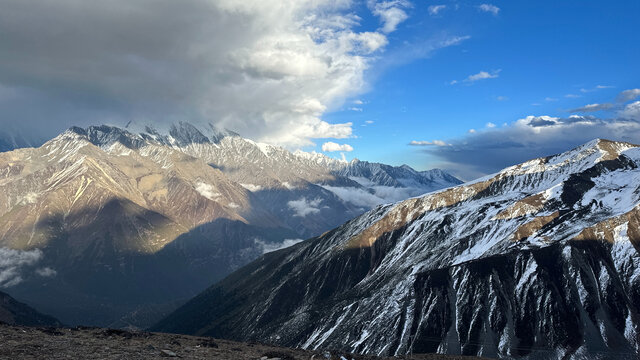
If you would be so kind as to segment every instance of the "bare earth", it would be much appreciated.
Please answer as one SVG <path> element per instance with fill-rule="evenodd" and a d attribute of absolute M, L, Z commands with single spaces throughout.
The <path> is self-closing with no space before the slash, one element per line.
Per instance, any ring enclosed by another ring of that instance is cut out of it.
<path fill-rule="evenodd" d="M 241 343 L 202 337 L 143 332 L 132 332 L 120 330 L 97 328 L 39 328 L 11 326 L 2 324 L 0 328 L 0 359 L 152 359 L 173 357 L 187 359 L 220 359 L 237 360 L 254 359 L 307 360 L 338 360 L 343 359 L 352 360 L 412 359 L 421 360 L 433 359 L 444 360 L 453 360 L 472 359 L 471 357 L 438 355 L 431 354 L 389 358 L 349 354 L 335 351 L 309 351 L 297 349 L 281 348 L 254 343 Z"/>

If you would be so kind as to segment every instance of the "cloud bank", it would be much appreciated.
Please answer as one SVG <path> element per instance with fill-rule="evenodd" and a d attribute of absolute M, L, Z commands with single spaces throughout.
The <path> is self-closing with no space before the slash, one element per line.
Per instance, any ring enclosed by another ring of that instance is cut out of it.
<path fill-rule="evenodd" d="M 97 123 L 125 124 L 130 120 L 146 123 L 185 121 L 213 122 L 256 140 L 292 147 L 311 145 L 314 138 L 347 138 L 352 136 L 352 123 L 328 123 L 320 118 L 325 111 L 339 107 L 345 100 L 362 92 L 365 85 L 363 74 L 388 43 L 387 35 L 395 30 L 408 17 L 406 10 L 412 6 L 408 1 L 367 1 L 369 10 L 380 19 L 381 29 L 371 31 L 361 30 L 359 17 L 353 13 L 354 3 L 349 0 L 181 0 L 156 0 L 87 2 L 74 0 L 15 1 L 0 0 L 0 96 L 3 115 L 0 125 L 4 128 L 40 129 L 52 135 L 69 126 Z"/>
<path fill-rule="evenodd" d="M 322 151 L 328 152 L 332 152 L 341 151 L 348 152 L 353 151 L 353 147 L 351 145 L 347 144 L 340 144 L 333 142 L 327 142 L 322 145 Z"/>
<path fill-rule="evenodd" d="M 301 199 L 289 201 L 287 204 L 290 209 L 294 212 L 293 216 L 298 217 L 307 217 L 305 216 L 316 214 L 320 212 L 320 208 L 319 207 L 323 199 L 318 198 L 313 200 L 308 200 L 304 197 L 299 198 Z"/>
<path fill-rule="evenodd" d="M 421 149 L 441 161 L 435 165 L 446 169 L 466 180 L 470 180 L 537 157 L 547 156 L 563 152 L 597 138 L 640 143 L 640 100 L 625 104 L 619 103 L 615 105 L 610 103 L 592 104 L 576 110 L 586 112 L 603 110 L 612 116 L 607 118 L 584 115 L 571 115 L 567 117 L 557 117 L 545 115 L 539 116 L 532 115 L 501 126 L 488 126 L 481 130 L 474 130 L 459 138 L 447 140 L 448 146 L 426 146 Z M 621 92 L 617 97 L 618 101 L 634 99 L 640 96 L 640 92 L 633 89 Z M 436 145 L 428 141 L 410 145 Z"/>
<path fill-rule="evenodd" d="M 0 288 L 7 288 L 19 284 L 26 278 L 30 276 L 34 273 L 43 277 L 49 277 L 57 275 L 54 269 L 48 268 L 39 268 L 34 270 L 35 266 L 42 260 L 43 256 L 42 251 L 38 249 L 29 251 L 24 251 L 5 248 L 0 248 Z"/>

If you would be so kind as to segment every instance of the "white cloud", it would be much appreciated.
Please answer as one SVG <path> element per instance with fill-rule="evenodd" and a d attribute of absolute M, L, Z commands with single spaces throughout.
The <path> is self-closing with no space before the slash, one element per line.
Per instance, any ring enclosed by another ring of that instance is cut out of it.
<path fill-rule="evenodd" d="M 443 48 L 459 45 L 462 42 L 471 38 L 470 36 L 461 36 L 455 35 L 441 34 L 433 37 L 421 39 L 415 39 L 412 41 L 406 40 L 399 46 L 397 46 L 385 53 L 385 57 L 379 63 L 381 68 L 402 66 L 416 60 L 429 58 L 436 51 Z"/>
<path fill-rule="evenodd" d="M 484 71 L 482 71 L 476 74 L 472 75 L 471 75 L 465 79 L 465 81 L 472 82 L 478 81 L 478 80 L 495 78 L 499 77 L 498 72 L 499 74 L 500 70 L 498 70 L 491 73 Z"/>
<path fill-rule="evenodd" d="M 622 91 L 618 96 L 617 99 L 618 102 L 626 102 L 634 100 L 639 97 L 640 97 L 640 89 L 636 88 L 634 89 L 630 89 Z"/>
<path fill-rule="evenodd" d="M 478 9 L 484 12 L 492 13 L 494 15 L 498 15 L 498 14 L 500 10 L 501 9 L 496 6 L 491 4 L 482 4 L 478 6 Z"/>
<path fill-rule="evenodd" d="M 548 97 L 547 96 L 544 100 L 548 102 L 554 102 L 559 100 L 556 98 Z"/>
<path fill-rule="evenodd" d="M 42 258 L 43 254 L 39 249 L 27 251 L 16 250 L 5 248 L 0 248 L 0 287 L 10 287 L 18 284 L 23 281 L 27 269 L 38 263 Z"/>
<path fill-rule="evenodd" d="M 358 99 L 354 100 L 353 103 L 357 105 L 361 105 L 365 103 L 362 100 Z"/>
<path fill-rule="evenodd" d="M 462 81 L 468 83 L 473 83 L 477 81 L 487 79 L 498 78 L 501 71 L 501 69 L 500 69 L 490 72 L 485 71 L 481 71 L 478 73 L 469 76 Z M 454 85 L 460 82 L 458 80 L 454 80 L 450 82 L 450 85 Z"/>
<path fill-rule="evenodd" d="M 316 214 L 320 212 L 319 206 L 323 200 L 319 198 L 312 200 L 308 200 L 304 197 L 301 198 L 296 200 L 289 201 L 287 204 L 290 209 L 294 211 L 294 216 L 299 217 L 305 217 L 311 214 Z"/>
<path fill-rule="evenodd" d="M 368 5 L 372 12 L 381 19 L 382 25 L 381 31 L 385 33 L 390 33 L 396 30 L 398 25 L 402 22 L 406 20 L 408 16 L 404 9 L 411 7 L 411 3 L 404 0 L 382 0 L 384 1 L 369 0 Z"/>
<path fill-rule="evenodd" d="M 584 93 L 594 92 L 595 91 L 603 89 L 614 88 L 614 86 L 608 85 L 596 85 L 595 87 L 591 88 L 581 88 L 580 91 Z"/>
<path fill-rule="evenodd" d="M 582 107 L 569 110 L 571 112 L 594 112 L 598 111 L 611 109 L 613 106 L 613 104 L 607 103 L 600 104 L 596 103 L 592 104 L 589 104 Z"/>
<path fill-rule="evenodd" d="M 362 33 L 353 35 L 353 40 L 360 44 L 363 48 L 366 54 L 370 54 L 382 48 L 388 44 L 387 36 L 376 32 L 364 32 Z"/>
<path fill-rule="evenodd" d="M 343 151 L 348 152 L 353 151 L 353 147 L 351 145 L 347 144 L 340 144 L 333 142 L 327 142 L 322 145 L 322 151 L 329 152 Z"/>
<path fill-rule="evenodd" d="M 572 94 L 567 94 L 563 97 L 568 98 L 580 98 L 581 96 L 582 95 Z"/>
<path fill-rule="evenodd" d="M 195 122 L 214 122 L 252 139 L 292 147 L 311 146 L 315 138 L 349 138 L 352 134 L 352 123 L 330 123 L 322 118 L 324 112 L 341 107 L 346 100 L 362 92 L 366 86 L 364 73 L 388 43 L 387 35 L 409 16 L 403 11 L 412 5 L 406 1 L 369 1 L 371 11 L 383 21 L 381 31 L 359 31 L 361 18 L 354 14 L 355 4 L 348 0 L 248 0 L 244 1 L 156 0 L 89 2 L 70 0 L 27 2 L 3 0 L 0 15 L 0 28 L 4 41 L 0 42 L 0 87 L 15 100 L 2 102 L 4 119 L 22 118 L 25 129 L 48 129 L 50 136 L 73 124 L 82 126 L 97 123 L 125 124 L 130 119 L 167 123 L 177 119 Z M 21 43 L 19 52 L 12 44 Z"/>
<path fill-rule="evenodd" d="M 345 202 L 350 203 L 358 207 L 365 209 L 373 208 L 378 205 L 398 201 L 423 194 L 426 190 L 424 188 L 408 186 L 400 188 L 388 186 L 376 186 L 367 179 L 354 177 L 352 179 L 368 189 L 349 187 L 342 187 L 322 186 L 327 190 L 331 191 Z"/>
<path fill-rule="evenodd" d="M 384 203 L 386 202 L 381 198 L 373 194 L 362 188 L 358 188 L 323 186 L 327 190 L 331 191 L 344 201 L 352 204 L 356 206 L 368 209 Z"/>
<path fill-rule="evenodd" d="M 371 120 L 366 120 L 365 123 L 368 124 L 372 124 L 375 122 Z"/>
<path fill-rule="evenodd" d="M 347 109 L 351 111 L 362 112 L 363 110 L 363 109 L 359 107 L 351 107 Z"/>
<path fill-rule="evenodd" d="M 212 185 L 206 183 L 200 182 L 198 182 L 195 187 L 196 191 L 206 198 L 210 200 L 214 200 L 214 201 L 222 195 L 220 193 L 215 191 L 215 187 Z"/>
<path fill-rule="evenodd" d="M 416 146 L 432 146 L 430 145 L 437 146 L 446 146 L 450 145 L 441 140 L 425 141 L 414 141 L 416 140 L 409 142 L 409 145 Z"/>
<path fill-rule="evenodd" d="M 432 5 L 428 7 L 428 11 L 430 15 L 436 15 L 447 7 L 446 5 Z"/>
<path fill-rule="evenodd" d="M 547 156 L 566 151 L 596 138 L 601 138 L 636 143 L 640 142 L 640 100 L 628 105 L 618 114 L 620 118 L 610 119 L 603 119 L 591 116 L 572 115 L 565 118 L 549 116 L 528 116 L 500 127 L 487 128 L 482 131 L 468 133 L 458 138 L 446 141 L 452 145 L 444 147 L 426 147 L 421 150 L 442 161 L 435 166 L 447 169 L 460 177 L 468 180 L 497 171 L 505 167 L 520 163 L 535 157 Z"/>
<path fill-rule="evenodd" d="M 252 192 L 256 192 L 262 190 L 262 186 L 248 183 L 240 183 L 241 186 L 248 190 Z"/>
<path fill-rule="evenodd" d="M 49 267 L 43 267 L 45 268 L 40 268 L 36 269 L 36 272 L 39 276 L 44 277 L 52 277 L 56 275 L 57 275 L 57 271 Z"/>
<path fill-rule="evenodd" d="M 487 128 L 495 128 L 496 126 L 494 123 L 490 122 L 489 121 L 486 125 Z"/>
<path fill-rule="evenodd" d="M 627 105 L 624 109 L 619 112 L 620 117 L 627 119 L 631 119 L 633 120 L 640 121 L 640 101 L 637 101 Z"/>

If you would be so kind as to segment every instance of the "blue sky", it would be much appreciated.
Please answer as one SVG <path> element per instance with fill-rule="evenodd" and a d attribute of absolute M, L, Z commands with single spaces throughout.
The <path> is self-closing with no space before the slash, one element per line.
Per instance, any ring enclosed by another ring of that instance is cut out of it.
<path fill-rule="evenodd" d="M 410 165 L 418 169 L 445 168 L 464 179 L 471 179 L 528 159 L 560 152 L 598 137 L 640 143 L 640 78 L 637 16 L 640 12 L 640 1 L 490 1 L 344 0 L 115 0 L 104 2 L 83 2 L 75 0 L 0 1 L 0 137 L 20 135 L 44 142 L 69 127 L 99 124 L 124 125 L 130 122 L 164 128 L 175 122 L 210 123 L 235 131 L 250 139 L 294 149 L 323 152 L 331 156 Z"/>
<path fill-rule="evenodd" d="M 409 141 L 424 141 L 460 139 L 470 136 L 468 130 L 485 131 L 489 122 L 499 128 L 530 115 L 562 117 L 581 113 L 568 111 L 588 104 L 612 102 L 621 91 L 640 87 L 640 76 L 637 16 L 640 12 L 640 1 L 579 1 L 430 2 L 413 2 L 407 13 L 409 17 L 390 38 L 390 45 L 366 74 L 371 90 L 358 97 L 364 104 L 347 103 L 342 110 L 325 115 L 331 122 L 353 122 L 355 138 L 348 141 L 355 150 L 346 156 L 397 164 L 406 163 L 422 170 L 443 162 L 426 147 L 408 146 Z M 392 59 L 403 56 L 406 49 L 426 41 L 447 36 L 470 36 L 457 45 L 433 51 L 427 56 L 408 61 Z M 483 71 L 494 77 L 465 82 L 468 77 Z M 494 166 L 463 173 L 468 177 L 498 169 Z M 567 149 L 585 139 L 578 137 L 558 146 Z M 589 114 L 608 118 L 616 115 L 609 110 Z M 480 4 L 491 4 L 498 13 L 481 11 Z M 446 5 L 436 14 L 429 14 L 429 7 L 438 4 Z M 534 157 L 544 155 L 542 147 L 522 156 Z M 377 27 L 377 18 L 368 18 L 362 26 Z M 353 112 L 350 107 L 363 110 Z"/>

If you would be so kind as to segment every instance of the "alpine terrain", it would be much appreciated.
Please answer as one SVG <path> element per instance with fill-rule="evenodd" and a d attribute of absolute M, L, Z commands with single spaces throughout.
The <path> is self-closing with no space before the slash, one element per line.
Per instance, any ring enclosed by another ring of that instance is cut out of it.
<path fill-rule="evenodd" d="M 250 340 L 309 349 L 332 348 L 361 353 L 387 355 L 430 352 L 534 359 L 637 358 L 640 341 L 640 147 L 627 143 L 595 140 L 565 153 L 522 163 L 473 182 L 388 205 L 382 205 L 318 237 L 289 248 L 267 254 L 201 293 L 155 326 L 154 330 Z"/>
<path fill-rule="evenodd" d="M 397 167 L 358 161 L 347 163 L 315 153 L 291 152 L 279 147 L 254 142 L 228 131 L 181 122 L 164 129 L 102 126 L 72 128 L 37 148 L 22 148 L 0 154 L 0 247 L 28 251 L 37 249 L 43 253 L 38 267 L 49 270 L 42 276 L 22 274 L 21 282 L 8 289 L 13 296 L 70 324 L 113 326 L 148 326 L 214 282 L 266 252 L 318 235 L 379 204 L 394 201 L 460 183 L 457 179 L 439 170 L 419 172 L 405 166 Z"/>

